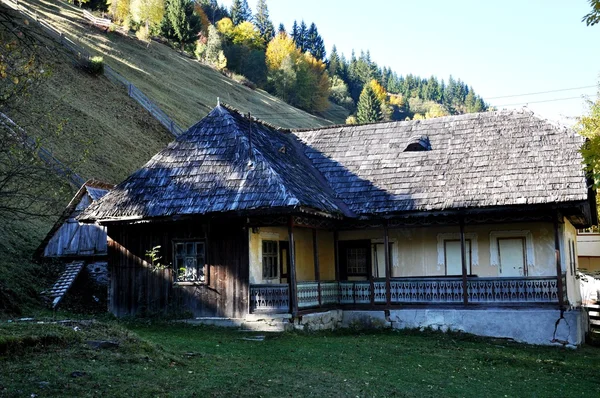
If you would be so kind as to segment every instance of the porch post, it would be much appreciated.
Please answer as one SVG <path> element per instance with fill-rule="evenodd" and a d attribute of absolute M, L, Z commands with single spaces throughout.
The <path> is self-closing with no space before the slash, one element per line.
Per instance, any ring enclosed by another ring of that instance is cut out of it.
<path fill-rule="evenodd" d="M 460 230 L 461 257 L 462 269 L 462 280 L 463 302 L 465 305 L 468 304 L 468 296 L 467 273 L 467 267 L 465 251 L 466 251 L 465 233 L 464 228 L 464 217 L 460 216 L 459 222 Z"/>
<path fill-rule="evenodd" d="M 320 270 L 319 257 L 318 248 L 317 233 L 317 229 L 313 227 L 312 231 L 313 245 L 314 264 L 314 268 L 315 278 L 317 282 L 318 292 L 318 297 L 319 307 L 321 307 L 322 303 L 321 293 Z"/>
<path fill-rule="evenodd" d="M 557 278 L 557 286 L 558 302 L 561 309 L 564 307 L 564 288 L 562 278 L 562 266 L 561 261 L 560 242 L 559 223 L 559 219 L 560 213 L 557 211 L 554 215 L 554 224 L 555 246 L 555 255 Z"/>
<path fill-rule="evenodd" d="M 386 302 L 388 306 L 391 305 L 391 284 L 390 280 L 391 276 L 390 251 L 389 250 L 389 232 L 387 219 L 384 223 L 384 251 L 385 259 L 386 281 Z"/>
<path fill-rule="evenodd" d="M 335 229 L 333 234 L 334 252 L 334 260 L 335 276 L 335 280 L 337 284 L 337 293 L 338 291 L 337 299 L 337 303 L 340 304 L 341 300 L 341 290 L 340 281 L 339 258 L 339 250 L 338 246 L 339 236 L 338 231 L 339 230 Z"/>
<path fill-rule="evenodd" d="M 293 220 L 293 216 L 289 216 L 288 225 L 289 247 L 290 258 L 289 271 L 290 295 L 290 305 L 293 318 L 296 317 L 298 313 L 297 283 L 296 276 L 295 254 L 295 250 L 293 228 L 294 223 Z"/>

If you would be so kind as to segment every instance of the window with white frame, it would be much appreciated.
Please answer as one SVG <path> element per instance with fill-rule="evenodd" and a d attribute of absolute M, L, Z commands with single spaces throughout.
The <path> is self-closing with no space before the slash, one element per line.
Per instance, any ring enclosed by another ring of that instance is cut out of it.
<path fill-rule="evenodd" d="M 460 238 L 460 233 L 441 233 L 437 235 L 438 271 L 445 271 L 445 275 L 462 275 L 462 262 Z M 465 252 L 467 267 L 467 273 L 472 275 L 472 267 L 479 265 L 478 246 L 478 237 L 477 233 L 465 233 Z"/>
<path fill-rule="evenodd" d="M 461 240 L 452 239 L 444 240 L 445 273 L 447 275 L 462 275 L 462 265 L 461 244 Z M 471 274 L 471 266 L 472 262 L 471 249 L 471 240 L 467 239 L 465 242 L 465 255 L 467 274 Z"/>
<path fill-rule="evenodd" d="M 270 240 L 262 240 L 262 273 L 263 279 L 275 279 L 279 276 L 278 272 L 279 268 L 279 258 L 278 241 Z"/>
<path fill-rule="evenodd" d="M 531 267 L 534 267 L 535 263 L 534 245 L 532 233 L 527 230 L 514 230 L 512 231 L 494 231 L 490 232 L 490 265 L 498 268 L 498 275 L 504 277 L 519 277 L 528 275 Z"/>
<path fill-rule="evenodd" d="M 176 279 L 177 282 L 206 282 L 206 270 L 205 241 L 176 241 L 174 244 L 174 264 Z"/>

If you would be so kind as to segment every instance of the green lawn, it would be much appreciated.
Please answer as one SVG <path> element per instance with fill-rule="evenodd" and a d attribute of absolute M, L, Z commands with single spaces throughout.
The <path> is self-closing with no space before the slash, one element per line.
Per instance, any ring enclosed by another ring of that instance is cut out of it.
<path fill-rule="evenodd" d="M 242 339 L 256 334 L 231 330 L 172 324 L 147 325 L 142 323 L 122 324 L 111 321 L 77 326 L 82 330 L 74 331 L 72 326 L 0 323 L 0 395 L 5 396 L 190 396 L 395 396 L 418 397 L 428 396 L 503 397 L 599 397 L 600 383 L 595 374 L 600 367 L 600 349 L 586 346 L 577 350 L 521 345 L 498 340 L 480 339 L 466 335 L 408 332 L 346 332 L 307 334 L 301 333 L 267 334 L 265 341 L 248 341 Z M 120 341 L 119 349 L 93 350 L 84 342 L 88 339 L 107 339 Z M 72 372 L 81 372 L 81 377 L 73 377 Z"/>
<path fill-rule="evenodd" d="M 186 129 L 206 115 L 217 103 L 217 98 L 245 112 L 250 112 L 260 118 L 282 127 L 291 128 L 311 127 L 344 123 L 348 113 L 345 109 L 334 104 L 330 104 L 330 108 L 317 117 L 293 107 L 262 90 L 252 90 L 240 84 L 216 71 L 180 54 L 166 45 L 153 42 L 148 46 L 133 36 L 125 37 L 117 33 L 106 33 L 90 27 L 82 16 L 82 9 L 61 1 L 37 0 L 19 1 L 36 12 L 39 17 L 94 54 L 102 55 L 105 62 L 138 87 L 182 127 Z"/>

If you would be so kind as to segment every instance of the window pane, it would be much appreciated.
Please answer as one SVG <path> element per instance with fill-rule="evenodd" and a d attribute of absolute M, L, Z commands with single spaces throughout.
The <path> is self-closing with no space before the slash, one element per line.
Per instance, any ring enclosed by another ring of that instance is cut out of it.
<path fill-rule="evenodd" d="M 186 255 L 190 256 L 195 255 L 195 244 L 192 242 L 186 244 Z"/>
<path fill-rule="evenodd" d="M 349 248 L 347 251 L 347 270 L 348 274 L 366 274 L 367 270 L 367 252 L 366 248 Z"/>
<path fill-rule="evenodd" d="M 269 279 L 270 278 L 276 278 L 278 275 L 278 242 L 274 241 L 264 240 L 262 243 L 263 253 L 262 251 L 263 278 Z"/>

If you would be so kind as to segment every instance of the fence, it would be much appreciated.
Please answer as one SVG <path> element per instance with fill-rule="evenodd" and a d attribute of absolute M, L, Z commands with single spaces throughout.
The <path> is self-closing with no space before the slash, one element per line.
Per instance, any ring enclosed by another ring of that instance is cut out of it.
<path fill-rule="evenodd" d="M 27 135 L 25 131 L 7 116 L 0 112 L 0 122 L 7 130 L 7 131 L 15 136 L 20 136 L 29 148 L 37 151 L 39 158 L 45 163 L 55 172 L 77 188 L 79 188 L 84 184 L 86 180 L 80 176 L 67 166 L 56 158 L 47 150 L 43 148 L 38 148 L 35 140 Z"/>
<path fill-rule="evenodd" d="M 112 81 L 120 84 L 126 88 L 129 96 L 137 102 L 143 107 L 173 135 L 177 137 L 185 131 L 179 126 L 157 105 L 132 83 L 106 64 L 104 70 L 104 75 Z M 23 2 L 16 0 L 0 0 L 3 3 L 36 21 L 50 36 L 68 50 L 74 56 L 76 61 L 85 60 L 92 58 L 91 54 L 80 46 L 65 36 L 59 31 L 52 26 L 41 19 L 36 12 L 32 11 L 24 6 Z"/>
<path fill-rule="evenodd" d="M 95 17 L 95 16 L 86 10 L 84 10 L 83 13 L 84 18 L 88 20 L 91 24 L 108 29 L 110 26 L 112 22 L 110 19 L 102 18 Z"/>

